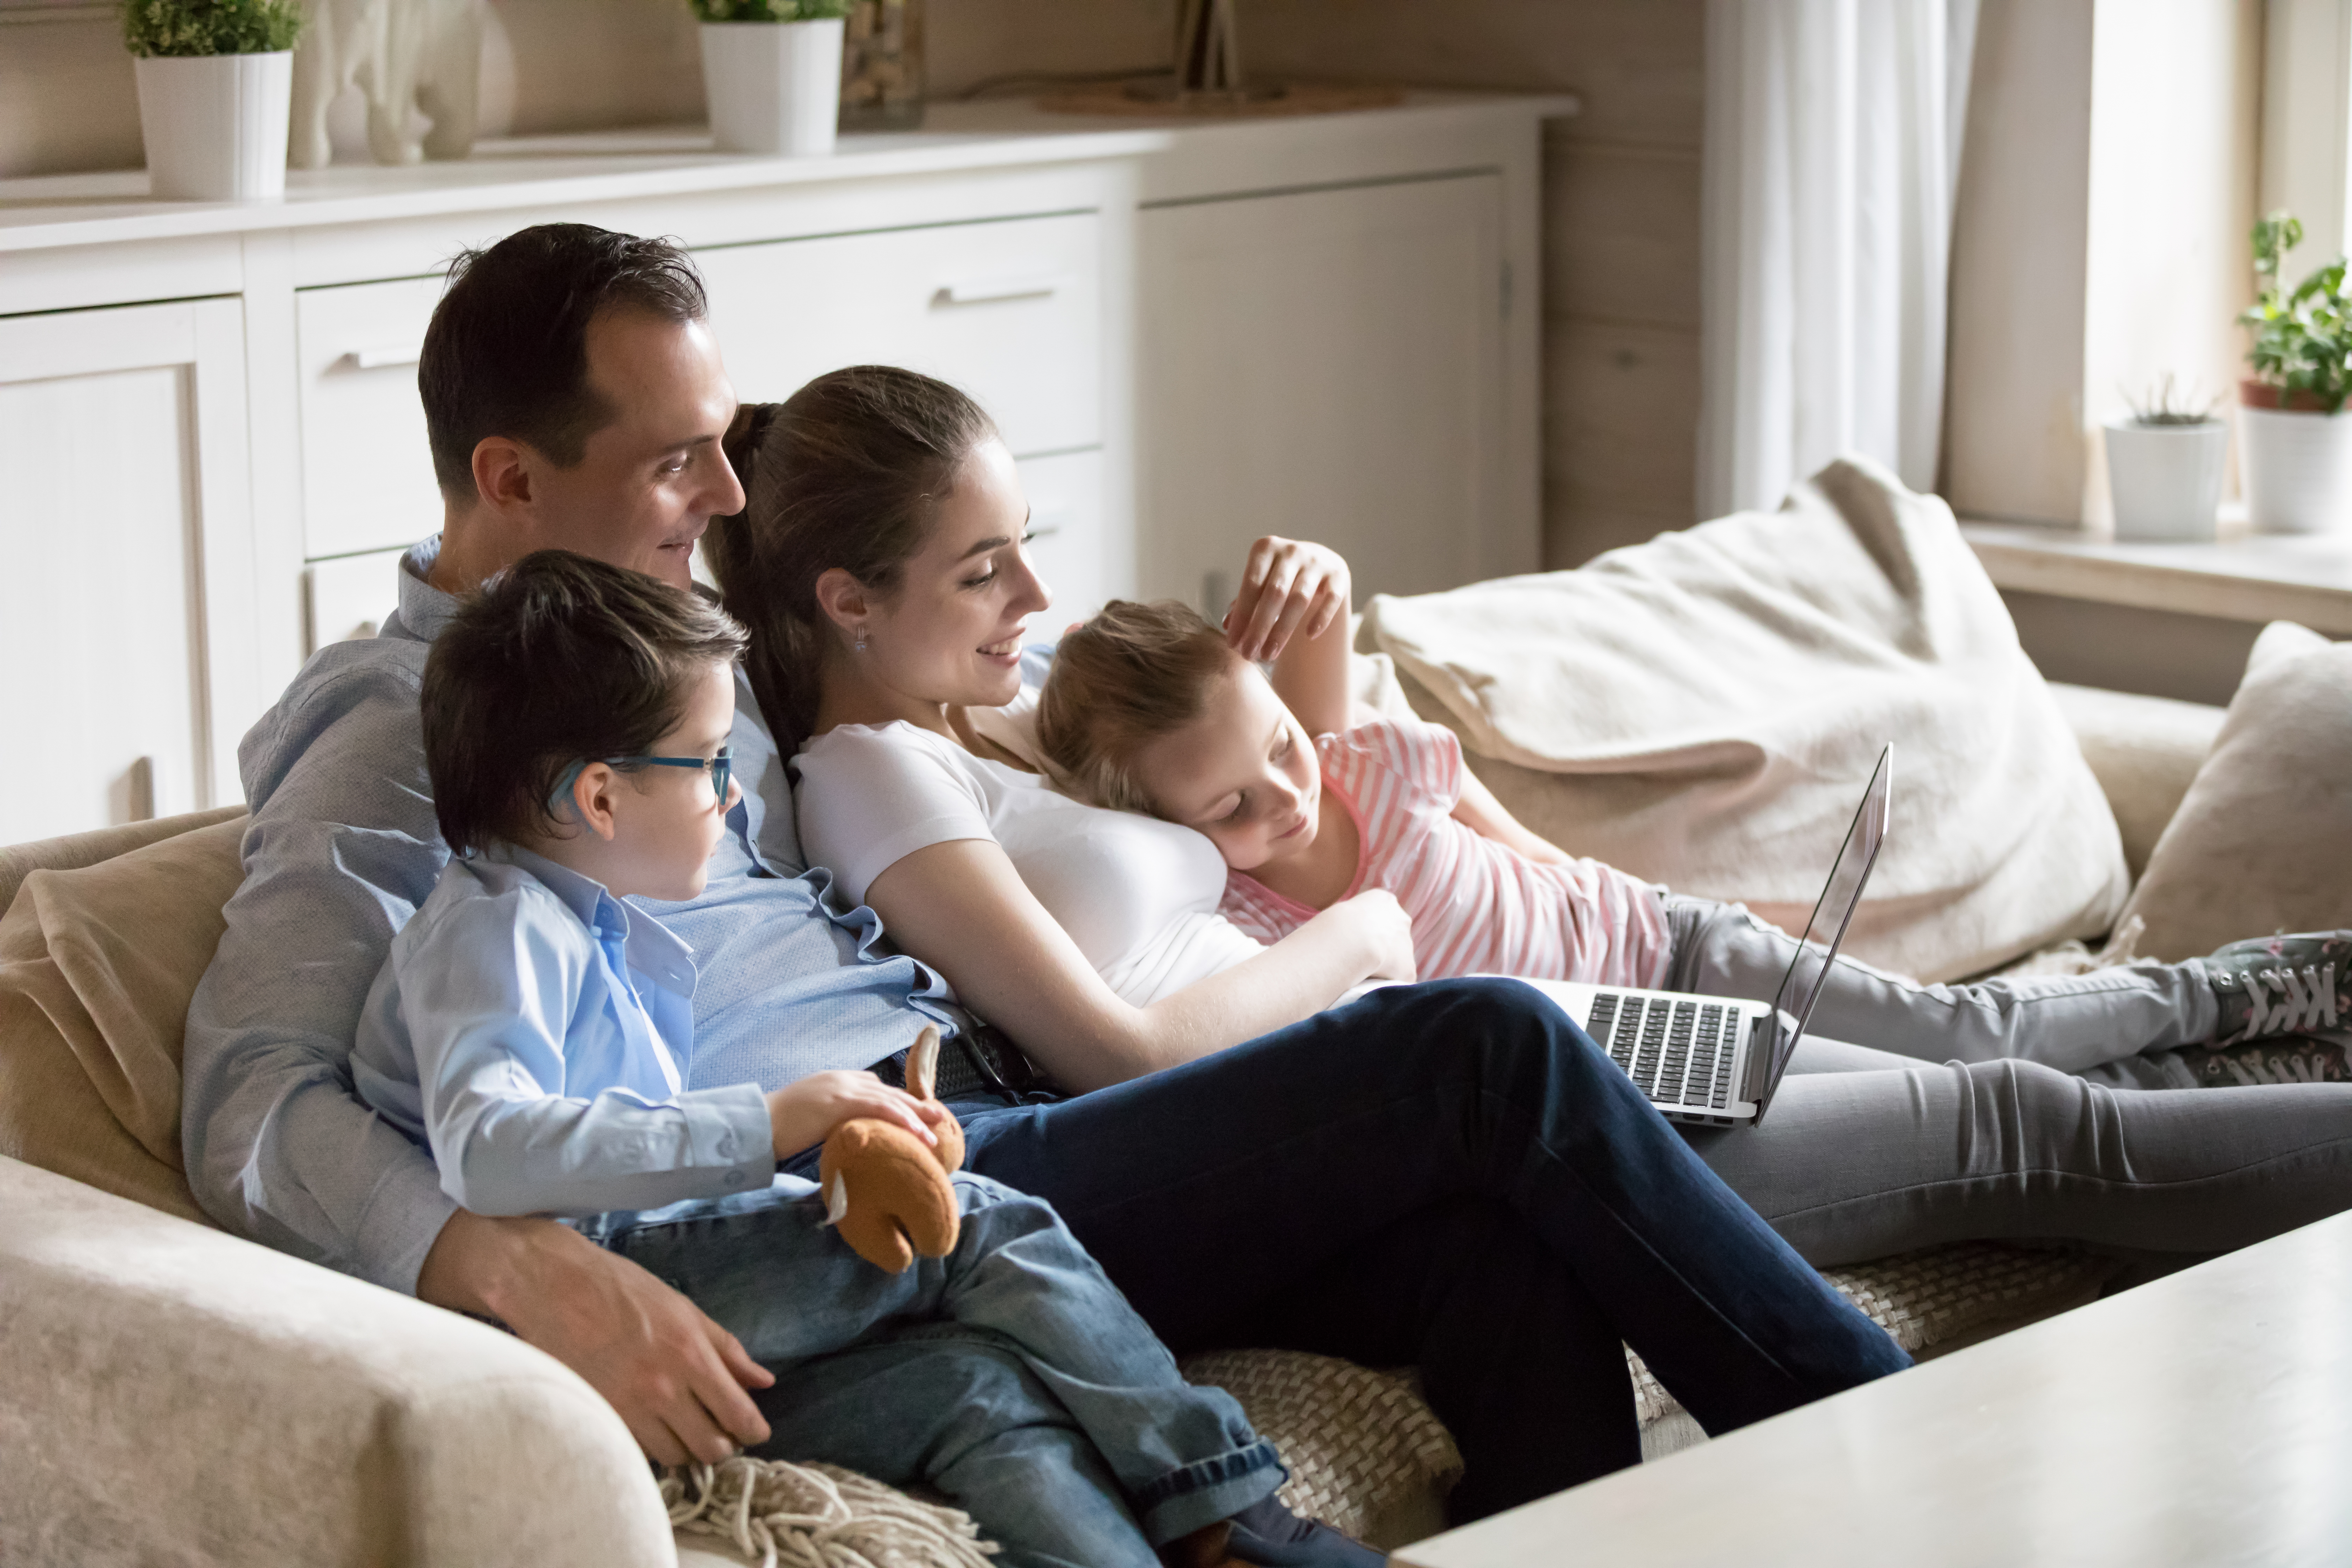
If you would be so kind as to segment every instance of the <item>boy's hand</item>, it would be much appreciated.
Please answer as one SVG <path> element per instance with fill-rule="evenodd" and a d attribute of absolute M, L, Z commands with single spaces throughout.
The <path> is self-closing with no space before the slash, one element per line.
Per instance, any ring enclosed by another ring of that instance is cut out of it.
<path fill-rule="evenodd" d="M 820 1142 L 843 1122 L 863 1117 L 879 1118 L 903 1126 L 930 1147 L 939 1142 L 930 1127 L 949 1115 L 940 1102 L 924 1100 L 885 1084 L 870 1071 L 839 1070 L 816 1073 L 767 1095 L 774 1154 L 779 1163 Z"/>
<path fill-rule="evenodd" d="M 1315 640 L 1349 611 L 1351 586 L 1348 564 L 1336 552 L 1318 544 L 1266 535 L 1252 545 L 1235 597 L 1224 618 L 1223 628 L 1234 650 L 1254 662 L 1276 660 L 1296 634 Z"/>

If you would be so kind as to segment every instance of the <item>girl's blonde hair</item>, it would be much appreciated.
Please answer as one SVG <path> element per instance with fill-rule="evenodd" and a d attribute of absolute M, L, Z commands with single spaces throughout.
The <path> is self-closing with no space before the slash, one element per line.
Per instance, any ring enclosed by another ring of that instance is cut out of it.
<path fill-rule="evenodd" d="M 1066 787 L 1101 805 L 1157 816 L 1157 807 L 1133 774 L 1136 759 L 1149 744 L 1197 721 L 1212 683 L 1241 662 L 1223 632 L 1180 601 L 1139 602 L 1117 600 L 1061 639 L 1040 699 L 1038 740 Z"/>

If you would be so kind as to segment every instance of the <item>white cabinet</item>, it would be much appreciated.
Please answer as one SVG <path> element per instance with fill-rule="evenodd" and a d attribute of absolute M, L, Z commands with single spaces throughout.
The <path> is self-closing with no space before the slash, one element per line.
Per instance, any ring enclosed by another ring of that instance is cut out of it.
<path fill-rule="evenodd" d="M 1139 558 L 1144 593 L 1190 601 L 1217 617 L 1251 540 L 1269 532 L 1328 542 L 1349 558 L 1359 605 L 1372 594 L 1432 592 L 1517 567 L 1491 545 L 1506 526 L 1502 479 L 1505 379 L 1501 180 L 1484 174 L 1168 205 L 1139 214 Z"/>
<path fill-rule="evenodd" d="M 0 589 L 0 723 L 8 765 L 0 771 L 0 842 L 22 841 L 237 800 L 234 744 L 260 708 L 252 636 L 254 563 L 247 516 L 247 470 L 241 306 L 233 298 L 0 319 L 0 534 L 9 555 Z"/>

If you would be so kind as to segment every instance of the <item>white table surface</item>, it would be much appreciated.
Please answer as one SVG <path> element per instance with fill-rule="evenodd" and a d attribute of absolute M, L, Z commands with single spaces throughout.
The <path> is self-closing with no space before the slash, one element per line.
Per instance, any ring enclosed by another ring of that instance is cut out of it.
<path fill-rule="evenodd" d="M 1401 1550 L 1391 1561 L 1400 1568 L 1555 1568 L 1567 1564 L 1901 1565 L 2168 1565 L 2352 1563 L 2352 1214 L 2336 1217 L 1696 1447 Z"/>

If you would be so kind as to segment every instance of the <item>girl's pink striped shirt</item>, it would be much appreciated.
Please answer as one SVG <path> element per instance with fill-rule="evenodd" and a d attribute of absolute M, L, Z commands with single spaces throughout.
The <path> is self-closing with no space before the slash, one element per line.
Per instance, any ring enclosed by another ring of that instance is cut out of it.
<path fill-rule="evenodd" d="M 1375 887 L 1391 890 L 1411 918 L 1419 974 L 1423 980 L 1484 973 L 1643 987 L 1659 986 L 1668 968 L 1669 939 L 1661 899 L 1654 887 L 1590 858 L 1565 865 L 1538 864 L 1479 834 L 1450 815 L 1461 794 L 1463 761 L 1458 740 L 1449 730 L 1419 721 L 1379 718 L 1317 741 L 1324 787 L 1344 804 L 1355 819 L 1361 846 L 1359 869 L 1348 895 Z M 1243 871 L 1229 870 L 1221 910 L 1237 928 L 1265 942 L 1275 942 L 1311 918 L 1315 910 L 1272 891 Z"/>

